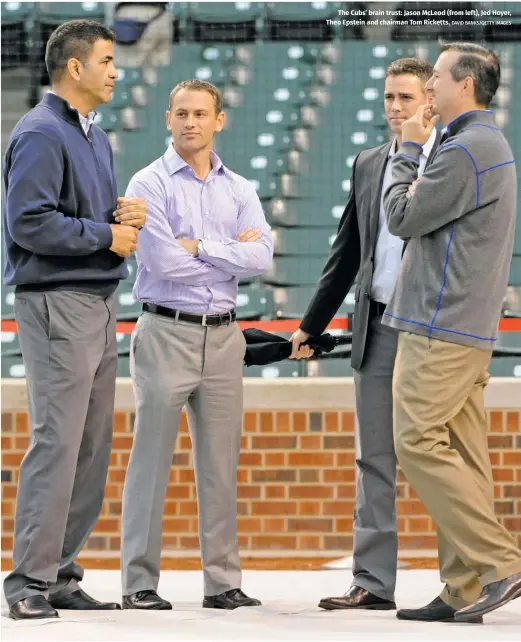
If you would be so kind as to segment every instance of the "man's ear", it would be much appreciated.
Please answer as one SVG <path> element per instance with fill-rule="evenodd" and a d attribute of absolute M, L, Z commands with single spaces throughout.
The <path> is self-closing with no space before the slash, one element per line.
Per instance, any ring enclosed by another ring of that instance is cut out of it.
<path fill-rule="evenodd" d="M 76 58 L 70 58 L 67 63 L 67 69 L 69 73 L 74 80 L 79 81 L 80 79 L 80 74 L 81 62 Z"/>
<path fill-rule="evenodd" d="M 216 132 L 220 132 L 224 129 L 226 118 L 225 112 L 221 112 L 217 118 L 217 121 Z"/>

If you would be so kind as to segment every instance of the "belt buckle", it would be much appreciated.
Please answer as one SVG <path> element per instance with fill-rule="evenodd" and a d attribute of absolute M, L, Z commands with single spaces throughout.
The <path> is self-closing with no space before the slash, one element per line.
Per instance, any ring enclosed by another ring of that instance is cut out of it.
<path fill-rule="evenodd" d="M 207 315 L 205 314 L 202 315 L 202 320 L 201 325 L 203 326 L 207 326 Z"/>

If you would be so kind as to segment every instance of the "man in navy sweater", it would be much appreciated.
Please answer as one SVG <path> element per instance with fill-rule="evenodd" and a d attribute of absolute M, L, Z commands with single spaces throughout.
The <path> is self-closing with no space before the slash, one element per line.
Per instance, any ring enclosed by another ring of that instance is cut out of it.
<path fill-rule="evenodd" d="M 115 291 L 119 281 L 128 275 L 124 261 L 137 247 L 138 230 L 146 220 L 146 205 L 142 199 L 117 198 L 112 153 L 106 134 L 93 123 L 93 108 L 110 100 L 117 74 L 113 59 L 113 32 L 95 21 L 79 20 L 62 24 L 50 37 L 46 51 L 46 65 L 52 81 L 52 91 L 15 126 L 10 138 L 4 165 L 4 225 L 7 259 L 4 282 L 15 287 L 15 314 L 26 371 L 32 439 L 20 468 L 15 525 L 13 571 L 5 578 L 4 589 L 12 619 L 59 617 L 56 609 L 117 609 L 120 604 L 97 602 L 78 587 L 84 571 L 75 560 L 98 518 L 102 503 L 111 447 L 117 354 L 115 335 Z"/>

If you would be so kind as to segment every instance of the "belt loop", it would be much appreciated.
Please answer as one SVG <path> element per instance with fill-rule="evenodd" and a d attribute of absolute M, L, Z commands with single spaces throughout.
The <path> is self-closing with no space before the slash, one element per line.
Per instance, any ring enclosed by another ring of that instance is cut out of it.
<path fill-rule="evenodd" d="M 207 326 L 207 322 L 206 321 L 207 316 L 208 315 L 204 314 L 202 316 L 202 326 Z"/>
<path fill-rule="evenodd" d="M 180 311 L 178 310 L 175 311 L 174 323 L 178 323 L 179 315 L 180 315 Z"/>

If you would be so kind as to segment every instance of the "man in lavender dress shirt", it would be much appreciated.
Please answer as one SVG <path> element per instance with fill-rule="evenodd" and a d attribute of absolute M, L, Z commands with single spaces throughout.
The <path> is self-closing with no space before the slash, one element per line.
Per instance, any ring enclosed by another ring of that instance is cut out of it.
<path fill-rule="evenodd" d="M 210 83 L 193 80 L 180 83 L 171 93 L 166 122 L 174 141 L 165 154 L 133 177 L 126 195 L 145 198 L 148 208 L 147 224 L 141 232 L 137 255 L 138 271 L 133 295 L 143 303 L 143 312 L 132 335 L 131 366 L 137 409 L 134 439 L 123 495 L 122 575 L 123 608 L 171 609 L 172 605 L 157 594 L 160 566 L 163 508 L 181 412 L 186 404 L 193 448 L 198 502 L 199 531 L 204 577 L 204 607 L 230 609 L 261 604 L 241 592 L 241 574 L 237 536 L 237 470 L 241 439 L 242 415 L 242 369 L 246 343 L 234 315 L 239 277 L 261 275 L 271 264 L 273 249 L 271 233 L 254 187 L 244 178 L 227 169 L 212 149 L 214 135 L 225 127 L 221 92 Z"/>

